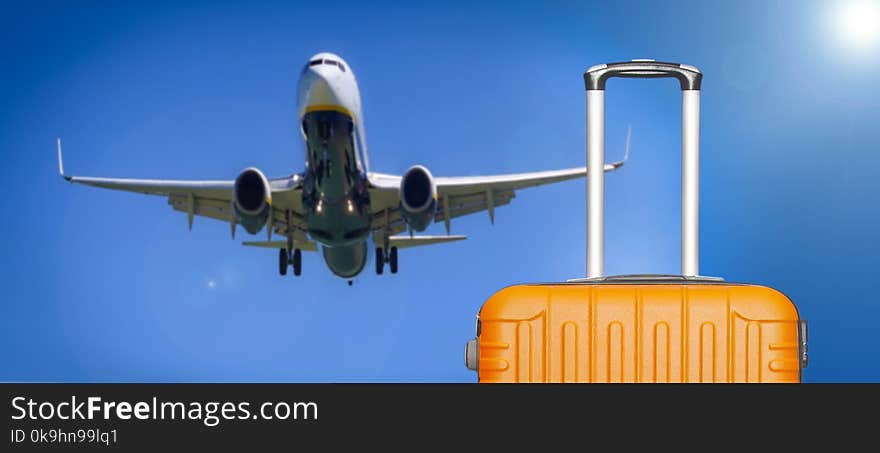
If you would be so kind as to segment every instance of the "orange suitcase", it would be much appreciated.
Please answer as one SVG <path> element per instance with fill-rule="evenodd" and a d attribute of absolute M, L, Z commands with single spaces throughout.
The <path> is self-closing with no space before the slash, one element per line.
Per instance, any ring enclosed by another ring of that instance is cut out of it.
<path fill-rule="evenodd" d="M 587 91 L 587 168 L 604 168 L 604 89 L 608 77 L 674 77 L 680 81 L 682 93 L 682 276 L 640 275 L 605 277 L 603 273 L 604 245 L 604 174 L 600 171 L 588 176 L 587 278 L 566 283 L 517 285 L 505 288 L 488 299 L 478 314 L 477 337 L 466 344 L 465 365 L 478 373 L 479 382 L 701 382 L 766 382 L 799 383 L 807 363 L 806 321 L 800 320 L 796 307 L 785 295 L 771 288 L 753 285 L 728 283 L 719 278 L 698 276 L 699 100 L 702 72 L 691 66 L 642 60 L 594 66 L 584 74 Z"/>

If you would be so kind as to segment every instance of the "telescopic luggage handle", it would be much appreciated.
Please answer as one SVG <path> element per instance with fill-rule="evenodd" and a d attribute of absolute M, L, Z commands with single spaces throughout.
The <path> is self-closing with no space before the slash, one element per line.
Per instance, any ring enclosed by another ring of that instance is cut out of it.
<path fill-rule="evenodd" d="M 593 66 L 584 73 L 587 96 L 587 162 L 589 174 L 587 180 L 587 278 L 604 278 L 604 92 L 607 79 L 614 77 L 637 78 L 675 78 L 679 80 L 682 92 L 682 115 L 681 228 L 681 275 L 688 277 L 698 277 L 699 210 L 699 108 L 702 73 L 696 67 L 682 64 L 656 62 L 652 60 L 633 60 L 633 61 Z"/>

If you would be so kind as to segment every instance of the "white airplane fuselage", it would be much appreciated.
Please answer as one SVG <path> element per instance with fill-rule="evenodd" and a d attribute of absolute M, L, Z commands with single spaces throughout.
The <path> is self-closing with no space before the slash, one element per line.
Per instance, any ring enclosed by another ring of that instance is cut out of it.
<path fill-rule="evenodd" d="M 311 238 L 320 243 L 326 264 L 337 275 L 344 278 L 352 278 L 361 272 L 367 260 L 367 243 L 371 230 L 372 217 L 367 176 L 368 164 L 360 94 L 354 74 L 348 64 L 338 56 L 330 53 L 320 53 L 309 59 L 299 79 L 297 99 L 299 120 L 306 155 L 302 197 L 308 231 Z"/>

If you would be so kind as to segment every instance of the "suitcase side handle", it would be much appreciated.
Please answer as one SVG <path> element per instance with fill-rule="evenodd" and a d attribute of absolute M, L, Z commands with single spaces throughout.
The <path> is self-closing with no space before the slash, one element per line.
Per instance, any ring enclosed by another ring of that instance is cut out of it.
<path fill-rule="evenodd" d="M 654 78 L 669 77 L 678 79 L 682 90 L 682 129 L 681 260 L 681 275 L 692 277 L 699 276 L 698 261 L 699 223 L 699 109 L 702 74 L 698 68 L 689 65 L 658 62 L 651 60 L 633 60 L 633 61 L 593 66 L 583 74 L 587 92 L 587 254 L 587 279 L 604 278 L 604 171 L 604 92 L 607 79 L 614 77 L 639 78 Z M 589 169 L 600 169 L 594 172 Z"/>

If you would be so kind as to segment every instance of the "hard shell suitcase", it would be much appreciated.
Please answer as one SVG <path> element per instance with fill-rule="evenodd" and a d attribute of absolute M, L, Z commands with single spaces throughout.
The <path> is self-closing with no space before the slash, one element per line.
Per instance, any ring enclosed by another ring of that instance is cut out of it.
<path fill-rule="evenodd" d="M 646 78 L 677 77 L 682 88 L 682 199 L 681 276 L 647 275 L 604 277 L 604 172 L 590 172 L 587 181 L 587 279 L 560 283 L 515 285 L 501 290 L 485 301 L 477 320 L 477 337 L 466 344 L 465 357 L 467 367 L 478 372 L 479 382 L 782 382 L 799 383 L 807 363 L 806 321 L 800 320 L 796 307 L 785 295 L 769 287 L 725 282 L 719 278 L 698 276 L 699 101 L 702 73 L 693 66 L 644 60 L 594 66 L 584 73 L 587 94 L 587 169 L 604 169 L 604 92 L 607 79 L 614 77 Z"/>

